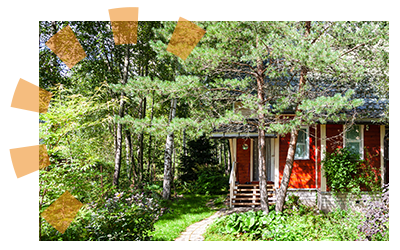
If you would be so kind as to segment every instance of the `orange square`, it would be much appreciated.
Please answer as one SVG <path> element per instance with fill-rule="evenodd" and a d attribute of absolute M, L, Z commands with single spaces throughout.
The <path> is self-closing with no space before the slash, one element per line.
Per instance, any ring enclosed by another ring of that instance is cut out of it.
<path fill-rule="evenodd" d="M 121 8 L 109 9 L 110 21 L 138 21 L 138 12 L 139 8 L 137 7 L 124 7 L 126 8 Z"/>
<path fill-rule="evenodd" d="M 181 17 L 180 17 L 177 25 L 174 31 L 170 41 L 166 50 L 172 53 L 184 60 L 188 57 L 197 44 L 204 35 L 206 31 L 201 28 L 195 24 Z"/>
<path fill-rule="evenodd" d="M 47 150 L 45 145 L 39 145 L 39 169 L 42 169 L 50 165 L 49 157 L 47 153 Z"/>
<path fill-rule="evenodd" d="M 138 16 L 138 7 L 129 7 L 127 8 L 122 8 L 110 9 L 109 12 L 114 38 L 115 43 L 116 45 L 127 44 L 137 44 Z"/>
<path fill-rule="evenodd" d="M 114 41 L 116 45 L 127 44 L 136 44 L 137 42 L 137 36 L 138 22 L 132 21 L 111 21 L 112 28 L 114 37 Z"/>
<path fill-rule="evenodd" d="M 83 204 L 79 201 L 67 191 L 66 191 L 43 212 L 42 212 L 41 216 L 50 224 L 57 230 L 61 233 L 64 233 L 79 211 Z"/>
<path fill-rule="evenodd" d="M 86 53 L 85 52 L 69 25 L 64 28 L 58 32 L 47 41 L 46 44 L 71 70 L 73 66 L 86 57 Z"/>
<path fill-rule="evenodd" d="M 11 148 L 8 150 L 10 154 L 12 164 L 14 169 L 15 175 L 18 179 L 28 175 L 34 173 L 39 170 L 39 153 L 40 155 L 39 145 L 31 145 L 33 146 L 28 146 L 15 148 Z"/>
<path fill-rule="evenodd" d="M 39 92 L 39 87 L 29 82 L 22 79 L 20 79 L 15 90 L 11 105 L 11 107 L 27 110 L 37 112 L 39 112 L 39 100 L 38 96 Z"/>
<path fill-rule="evenodd" d="M 52 95 L 52 93 L 45 90 L 41 88 L 39 88 L 39 113 L 47 113 L 48 108 Z"/>

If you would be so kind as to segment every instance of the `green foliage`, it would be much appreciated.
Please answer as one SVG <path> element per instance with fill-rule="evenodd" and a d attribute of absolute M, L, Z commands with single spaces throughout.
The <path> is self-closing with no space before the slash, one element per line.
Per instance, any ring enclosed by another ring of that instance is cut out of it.
<path fill-rule="evenodd" d="M 181 173 L 180 180 L 184 182 L 188 182 L 198 180 L 199 176 L 198 172 L 202 169 L 215 165 L 217 162 L 215 154 L 215 145 L 212 144 L 210 139 L 203 135 L 200 138 L 188 141 L 186 149 L 186 155 L 181 153 L 180 160 L 179 170 Z"/>
<path fill-rule="evenodd" d="M 300 205 L 299 208 L 303 207 L 304 213 L 293 210 L 286 210 L 283 213 L 274 211 L 266 214 L 261 211 L 251 211 L 239 214 L 235 213 L 220 218 L 214 221 L 208 228 L 205 236 L 205 240 L 255 240 L 278 241 L 331 240 L 357 240 L 361 234 L 357 228 L 358 223 L 362 222 L 362 214 L 350 211 L 338 210 L 328 214 L 318 213 L 313 210 Z"/>
<path fill-rule="evenodd" d="M 325 172 L 325 176 L 327 179 L 327 185 L 331 188 L 333 192 L 337 193 L 342 192 L 355 192 L 360 189 L 358 178 L 359 178 L 360 160 L 360 155 L 350 152 L 348 149 L 344 148 L 342 149 L 336 149 L 335 152 L 326 154 L 326 157 L 322 163 Z"/>
<path fill-rule="evenodd" d="M 47 222 L 43 223 L 42 236 L 42 240 L 51 240 L 76 241 L 80 240 L 99 241 L 128 240 L 151 240 L 151 234 L 154 230 L 154 224 L 159 217 L 166 210 L 161 208 L 159 198 L 151 197 L 150 193 L 136 192 L 122 192 L 116 194 L 112 197 L 105 200 L 101 203 L 87 205 L 79 211 L 77 216 L 63 235 L 57 231 Z"/>
<path fill-rule="evenodd" d="M 389 184 L 385 184 L 383 188 L 381 199 L 375 200 L 369 200 L 367 204 L 363 210 L 364 214 L 364 219 L 362 223 L 357 227 L 366 235 L 360 239 L 369 241 L 374 240 L 383 241 L 381 240 L 388 241 L 389 239 Z"/>
<path fill-rule="evenodd" d="M 205 168 L 201 169 L 198 173 L 198 178 L 195 182 L 195 184 L 196 192 L 200 194 L 221 194 L 226 193 L 228 192 L 229 184 L 229 176 L 224 175 L 224 173 L 220 170 L 218 168 L 214 167 L 215 168 Z"/>
<path fill-rule="evenodd" d="M 172 241 L 179 237 L 180 234 L 189 226 L 214 214 L 216 210 L 222 208 L 221 200 L 224 200 L 225 196 L 189 194 L 185 194 L 184 197 L 177 200 L 170 201 L 165 201 L 165 206 L 169 208 L 169 212 L 163 214 L 155 224 L 155 230 L 152 236 L 152 240 L 161 241 L 159 240 L 168 241 Z M 215 208 L 207 205 L 211 200 L 214 201 Z"/>
<path fill-rule="evenodd" d="M 328 186 L 330 187 L 335 194 L 346 192 L 357 194 L 360 194 L 362 188 L 367 190 L 378 191 L 380 190 L 380 177 L 379 170 L 371 164 L 371 157 L 366 149 L 366 160 L 361 160 L 359 154 L 353 153 L 345 148 L 335 149 L 335 152 L 326 154 L 326 159 L 322 162 Z"/>

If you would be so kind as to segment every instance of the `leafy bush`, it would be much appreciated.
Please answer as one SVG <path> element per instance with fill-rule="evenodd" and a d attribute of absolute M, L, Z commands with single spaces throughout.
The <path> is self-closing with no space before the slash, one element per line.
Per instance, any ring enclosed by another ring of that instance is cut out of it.
<path fill-rule="evenodd" d="M 362 220 L 361 214 L 350 210 L 337 210 L 329 214 L 319 213 L 305 206 L 300 204 L 296 210 L 292 210 L 286 209 L 283 213 L 273 211 L 265 215 L 262 211 L 251 211 L 239 214 L 235 213 L 218 219 L 208 228 L 205 235 L 207 240 L 279 240 L 292 241 L 315 240 L 357 240 L 360 236 L 357 226 Z"/>
<path fill-rule="evenodd" d="M 248 211 L 250 212 L 237 214 L 235 213 L 229 216 L 228 217 L 227 219 L 225 228 L 226 232 L 231 233 L 242 233 L 251 232 L 256 235 L 260 235 L 262 232 L 260 228 L 261 224 L 265 222 L 266 218 L 262 216 L 262 211 L 258 211 L 256 212 L 252 211 Z"/>
<path fill-rule="evenodd" d="M 359 155 L 351 152 L 345 148 L 334 150 L 336 151 L 332 153 L 327 153 L 324 161 L 323 162 L 323 167 L 325 171 L 325 175 L 327 179 L 327 183 L 334 193 L 341 192 L 349 192 L 347 191 L 358 192 L 360 185 L 358 177 L 359 177 L 360 162 L 359 159 L 360 159 Z"/>
<path fill-rule="evenodd" d="M 148 198 L 144 196 L 144 193 L 129 194 L 123 193 L 116 193 L 114 197 L 107 199 L 106 203 L 92 215 L 88 228 L 91 240 L 143 240 L 151 240 L 149 235 L 154 229 L 154 223 L 161 214 L 160 206 L 154 198 Z"/>
<path fill-rule="evenodd" d="M 199 172 L 198 178 L 196 182 L 195 181 L 196 192 L 199 194 L 207 194 L 205 195 L 214 194 L 219 194 L 226 193 L 228 189 L 229 181 L 228 176 L 226 176 L 221 172 L 216 169 L 209 168 Z"/>
<path fill-rule="evenodd" d="M 48 223 L 44 223 L 42 236 L 42 240 L 87 240 L 100 241 L 123 240 L 150 240 L 152 231 L 154 231 L 154 223 L 165 210 L 159 205 L 159 200 L 144 193 L 136 192 L 122 192 L 116 194 L 111 198 L 106 199 L 103 204 L 91 204 L 79 212 L 75 220 L 71 224 L 64 234 L 61 234 L 53 228 Z"/>
<path fill-rule="evenodd" d="M 332 153 L 327 153 L 325 160 L 322 162 L 326 177 L 328 186 L 330 187 L 334 194 L 345 192 L 349 192 L 360 195 L 361 190 L 374 191 L 381 191 L 381 180 L 379 166 L 374 166 L 371 162 L 371 156 L 366 148 L 365 151 L 365 160 L 361 160 L 359 154 L 353 153 L 344 147 L 336 150 Z"/>
<path fill-rule="evenodd" d="M 376 240 L 389 240 L 389 183 L 383 187 L 382 199 L 377 201 L 369 201 L 369 204 L 365 208 L 363 212 L 365 213 L 365 218 L 362 224 L 358 226 L 361 232 L 365 234 L 365 238 L 362 238 L 362 240 L 369 240 L 367 241 Z"/>

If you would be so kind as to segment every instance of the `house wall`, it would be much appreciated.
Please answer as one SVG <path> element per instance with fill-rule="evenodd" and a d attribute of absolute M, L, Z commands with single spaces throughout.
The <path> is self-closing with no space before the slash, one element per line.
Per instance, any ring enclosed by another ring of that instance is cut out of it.
<path fill-rule="evenodd" d="M 303 160 L 295 160 L 288 189 L 321 189 L 321 129 L 321 125 L 309 127 L 309 159 Z M 370 163 L 379 173 L 381 164 L 380 149 L 380 125 L 364 125 L 364 145 L 365 149 L 364 154 L 366 158 L 368 150 L 370 157 Z M 249 139 L 237 138 L 237 180 L 242 184 L 250 180 L 250 156 L 251 152 L 250 148 L 251 140 Z M 343 124 L 328 124 L 326 127 L 326 153 L 332 153 L 337 148 L 343 148 Z M 290 138 L 290 134 L 278 137 L 279 145 L 279 185 L 282 179 Z M 243 150 L 242 146 L 246 142 L 249 146 L 248 150 Z M 328 186 L 326 191 L 331 191 Z"/>
<path fill-rule="evenodd" d="M 360 197 L 355 195 L 345 194 L 339 194 L 338 196 L 334 196 L 331 192 L 322 192 L 315 190 L 288 190 L 286 200 L 288 200 L 289 196 L 294 195 L 298 196 L 301 203 L 308 206 L 318 206 L 319 210 L 326 212 L 331 212 L 337 208 L 346 210 L 350 208 L 351 210 L 356 211 L 360 211 L 371 201 L 376 201 L 381 199 L 380 195 L 366 192 L 362 193 Z"/>
<path fill-rule="evenodd" d="M 364 128 L 364 159 L 368 159 L 368 155 L 370 156 L 369 161 L 374 170 L 375 174 L 380 174 L 381 159 L 380 154 L 381 154 L 380 145 L 380 126 L 378 125 L 365 125 Z"/>
<path fill-rule="evenodd" d="M 320 140 L 316 139 L 316 131 L 313 125 L 309 129 L 309 159 L 303 160 L 295 160 L 293 164 L 292 174 L 291 174 L 289 186 L 288 188 L 316 188 L 316 183 L 319 178 L 320 181 L 320 174 L 316 170 L 320 168 L 316 162 L 320 157 L 316 157 L 315 151 L 320 149 Z M 288 134 L 279 138 L 279 182 L 281 182 L 282 178 L 288 150 L 290 141 L 290 134 Z M 318 126 L 317 129 L 318 132 Z"/>
<path fill-rule="evenodd" d="M 329 124 L 327 125 L 326 126 L 326 138 L 327 136 L 326 145 L 326 149 L 327 153 L 332 153 L 338 148 L 343 148 L 343 135 L 342 137 L 343 129 L 343 125 L 341 124 Z"/>
<path fill-rule="evenodd" d="M 241 184 L 243 184 L 250 181 L 250 154 L 251 152 L 250 147 L 251 141 L 250 139 L 246 139 L 238 138 L 237 141 L 237 174 L 236 172 L 237 180 Z M 247 151 L 242 148 L 243 143 L 247 143 L 249 147 L 248 147 Z"/>

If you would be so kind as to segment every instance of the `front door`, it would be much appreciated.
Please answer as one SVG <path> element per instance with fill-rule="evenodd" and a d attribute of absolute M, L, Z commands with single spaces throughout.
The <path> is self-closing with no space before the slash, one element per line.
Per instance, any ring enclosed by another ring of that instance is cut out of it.
<path fill-rule="evenodd" d="M 267 138 L 265 139 L 266 145 L 265 144 L 266 152 L 266 161 L 267 177 L 267 181 L 274 181 L 274 174 L 275 170 L 274 165 L 275 160 L 274 153 L 275 149 L 274 144 L 274 138 Z M 258 154 L 259 156 L 258 149 L 258 139 L 252 139 L 253 143 L 252 152 L 252 160 L 251 158 L 252 164 L 252 181 L 256 181 L 255 182 L 259 181 L 259 169 Z"/>

